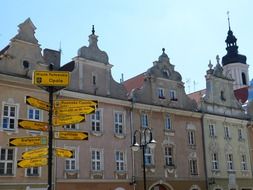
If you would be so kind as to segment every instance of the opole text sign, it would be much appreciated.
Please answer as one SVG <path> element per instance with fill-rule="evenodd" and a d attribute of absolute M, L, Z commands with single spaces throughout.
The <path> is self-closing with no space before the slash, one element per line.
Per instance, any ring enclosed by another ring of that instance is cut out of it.
<path fill-rule="evenodd" d="M 68 76 L 70 75 L 69 72 L 63 71 L 34 71 L 33 76 L 33 84 L 40 86 L 68 86 L 69 84 L 70 77 Z"/>

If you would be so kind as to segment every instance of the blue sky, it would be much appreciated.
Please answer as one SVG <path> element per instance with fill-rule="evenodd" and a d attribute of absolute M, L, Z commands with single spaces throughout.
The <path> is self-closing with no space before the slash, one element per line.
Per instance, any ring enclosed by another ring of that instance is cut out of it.
<path fill-rule="evenodd" d="M 227 11 L 229 11 L 232 30 L 237 39 L 237 43 L 239 46 L 239 53 L 243 54 L 247 56 L 247 63 L 250 65 L 249 70 L 250 79 L 253 79 L 253 42 L 252 38 L 253 32 L 253 25 L 251 19 L 253 19 L 253 0 L 190 0 L 129 0 L 125 1 L 121 0 L 94 0 L 90 1 L 86 0 L 75 0 L 71 1 L 63 0 L 45 0 L 41 1 L 27 0 L 8 0 L 1 3 L 0 19 L 1 23 L 0 32 L 0 50 L 8 44 L 10 39 L 16 35 L 18 28 L 17 26 L 29 17 L 37 28 L 35 35 L 41 45 L 41 48 L 59 49 L 61 43 L 62 53 L 62 64 L 69 62 L 72 58 L 76 56 L 79 48 L 88 45 L 88 37 L 91 33 L 91 26 L 95 25 L 96 35 L 99 35 L 98 44 L 100 49 L 107 52 L 110 64 L 114 65 L 112 69 L 112 74 L 115 80 L 119 81 L 123 72 L 125 80 L 145 71 L 153 65 L 153 61 L 157 60 L 162 52 L 162 48 L 165 48 L 167 53 L 170 58 L 171 64 L 175 65 L 175 70 L 181 74 L 185 83 L 185 89 L 187 93 L 205 88 L 205 75 L 208 65 L 210 59 L 215 66 L 217 53 L 221 58 L 226 54 L 225 45 L 225 41 L 228 29 L 227 16 Z"/>

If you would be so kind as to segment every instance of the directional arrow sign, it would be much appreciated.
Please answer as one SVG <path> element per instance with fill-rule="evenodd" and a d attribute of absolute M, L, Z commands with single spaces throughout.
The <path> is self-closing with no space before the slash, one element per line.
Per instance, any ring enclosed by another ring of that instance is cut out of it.
<path fill-rule="evenodd" d="M 31 130 L 46 131 L 47 131 L 47 129 L 48 123 L 44 122 L 33 121 L 29 120 L 18 119 L 18 127 L 21 128 Z"/>
<path fill-rule="evenodd" d="M 46 158 L 36 158 L 32 159 L 28 159 L 20 160 L 17 162 L 17 166 L 20 168 L 26 168 L 35 167 L 39 167 L 47 165 L 48 159 Z"/>
<path fill-rule="evenodd" d="M 26 96 L 25 99 L 26 104 L 30 105 L 37 108 L 47 111 L 49 111 L 49 103 L 46 102 L 30 96 Z"/>
<path fill-rule="evenodd" d="M 48 155 L 48 148 L 46 147 L 42 148 L 41 148 L 28 151 L 22 153 L 22 159 L 31 159 L 41 157 Z"/>
<path fill-rule="evenodd" d="M 69 72 L 65 71 L 34 71 L 33 76 L 33 84 L 40 86 L 69 86 L 70 76 Z"/>
<path fill-rule="evenodd" d="M 66 115 L 67 116 L 58 116 L 53 118 L 53 125 L 55 126 L 68 125 L 77 123 L 81 123 L 81 122 L 85 121 L 85 115 L 75 115 L 71 116 L 70 114 L 70 116 Z"/>
<path fill-rule="evenodd" d="M 61 148 L 56 148 L 55 151 L 56 155 L 59 157 L 72 158 L 74 153 L 72 150 L 65 149 Z"/>
<path fill-rule="evenodd" d="M 98 105 L 98 101 L 96 100 L 90 100 L 74 99 L 61 99 L 63 100 L 58 100 L 54 101 L 54 107 L 57 108 L 65 108 L 82 107 L 88 107 L 93 106 L 97 107 Z"/>
<path fill-rule="evenodd" d="M 64 140 L 88 140 L 88 133 L 86 132 L 66 131 L 58 131 L 54 133 L 54 135 L 55 139 Z"/>
<path fill-rule="evenodd" d="M 64 115 L 62 116 L 67 115 L 77 115 L 86 114 L 90 114 L 95 112 L 95 106 L 90 106 L 92 107 L 81 107 L 65 108 L 60 108 L 54 109 L 54 115 L 57 116 Z"/>
<path fill-rule="evenodd" d="M 26 137 L 14 138 L 10 138 L 9 141 L 9 146 L 40 146 L 47 145 L 48 141 L 47 136 L 39 136 L 35 137 Z"/>

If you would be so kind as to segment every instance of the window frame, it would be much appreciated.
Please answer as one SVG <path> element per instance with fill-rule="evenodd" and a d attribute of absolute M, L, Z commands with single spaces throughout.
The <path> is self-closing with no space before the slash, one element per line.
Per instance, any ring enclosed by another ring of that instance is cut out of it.
<path fill-rule="evenodd" d="M 149 126 L 148 114 L 146 113 L 141 113 L 141 127 L 144 128 L 148 128 Z"/>
<path fill-rule="evenodd" d="M 164 152 L 165 166 L 174 166 L 174 150 L 173 146 L 165 146 L 164 148 Z"/>
<path fill-rule="evenodd" d="M 103 150 L 101 149 L 91 149 L 91 171 L 94 172 L 100 172 L 104 170 L 104 159 Z M 99 159 L 97 154 L 97 153 L 99 153 Z M 93 153 L 95 153 L 94 156 L 93 158 Z"/>
<path fill-rule="evenodd" d="M 218 154 L 219 153 L 215 152 L 213 153 L 212 154 L 212 161 L 211 159 L 212 165 L 212 170 L 216 171 L 219 170 L 219 161 Z"/>
<path fill-rule="evenodd" d="M 79 165 L 78 163 L 79 159 L 78 161 L 79 155 L 79 151 L 78 147 L 68 146 L 64 146 L 64 148 L 74 151 L 72 152 L 74 153 L 71 158 L 65 158 L 64 164 L 64 168 L 66 172 L 74 172 L 79 170 Z"/>
<path fill-rule="evenodd" d="M 198 163 L 196 158 L 191 158 L 189 161 L 189 166 L 190 174 L 191 176 L 195 176 L 199 175 L 198 168 Z"/>
<path fill-rule="evenodd" d="M 18 117 L 19 105 L 17 104 L 5 102 L 2 102 L 2 115 L 1 122 L 2 120 L 1 129 L 4 131 L 8 131 L 15 132 L 17 129 L 17 125 L 18 121 L 17 123 Z M 12 108 L 16 109 L 14 111 L 14 115 L 13 117 L 11 114 L 12 111 L 11 110 L 11 109 Z M 8 112 L 6 116 L 5 114 L 6 112 L 5 108 L 6 106 L 8 110 L 6 111 Z M 5 119 L 9 120 L 8 121 L 7 124 L 6 124 Z M 10 124 L 14 127 L 12 128 L 11 126 L 10 128 Z M 5 127 L 3 126 L 7 125 L 7 127 Z M 12 122 L 9 121 L 12 120 Z"/>
<path fill-rule="evenodd" d="M 125 153 L 124 151 L 116 150 L 115 153 L 115 157 L 116 171 L 118 172 L 122 172 L 126 171 L 126 160 Z"/>
<path fill-rule="evenodd" d="M 114 114 L 114 132 L 117 136 L 121 136 L 124 135 L 125 131 L 124 130 L 124 113 L 120 111 L 115 111 Z M 120 115 L 121 117 L 121 122 L 120 119 Z"/>
<path fill-rule="evenodd" d="M 91 126 L 91 130 L 93 134 L 102 134 L 103 132 L 103 110 L 100 108 L 98 108 L 93 115 L 92 113 L 90 117 Z M 98 123 L 98 127 L 97 125 Z"/>
<path fill-rule="evenodd" d="M 15 156 L 16 152 L 14 148 L 6 148 L 0 147 L 0 165 L 2 162 L 3 166 L 3 173 L 0 173 L 0 176 L 14 176 L 15 168 L 15 164 L 16 160 Z M 8 173 L 8 165 L 11 164 L 11 173 Z M 9 153 L 10 149 L 12 152 L 12 156 L 11 154 L 12 159 L 8 159 L 9 155 L 10 157 Z M 2 150 L 5 150 L 4 157 L 2 154 Z"/>

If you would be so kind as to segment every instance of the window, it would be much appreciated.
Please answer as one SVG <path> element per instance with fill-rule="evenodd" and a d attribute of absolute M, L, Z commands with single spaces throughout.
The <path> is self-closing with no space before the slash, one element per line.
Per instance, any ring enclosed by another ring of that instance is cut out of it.
<path fill-rule="evenodd" d="M 102 171 L 103 169 L 103 158 L 102 154 L 103 152 L 104 151 L 95 149 L 91 151 L 91 170 L 94 171 Z"/>
<path fill-rule="evenodd" d="M 220 97 L 222 101 L 226 101 L 225 95 L 224 91 L 221 91 L 220 96 Z"/>
<path fill-rule="evenodd" d="M 115 155 L 116 165 L 116 171 L 125 171 L 125 159 L 124 152 L 120 151 L 116 151 Z"/>
<path fill-rule="evenodd" d="M 40 110 L 35 108 L 29 107 L 28 110 L 28 119 L 31 120 L 35 120 L 40 121 L 41 119 L 41 111 Z"/>
<path fill-rule="evenodd" d="M 2 148 L 0 150 L 1 151 L 0 154 L 0 175 L 13 175 L 14 173 L 14 149 Z"/>
<path fill-rule="evenodd" d="M 96 76 L 94 75 L 92 75 L 92 84 L 95 85 L 96 85 L 97 81 L 96 80 Z"/>
<path fill-rule="evenodd" d="M 63 129 L 72 130 L 76 130 L 77 128 L 76 124 L 70 124 L 62 126 L 65 128 Z"/>
<path fill-rule="evenodd" d="M 192 159 L 189 161 L 190 169 L 190 174 L 193 175 L 198 175 L 197 160 L 196 159 Z"/>
<path fill-rule="evenodd" d="M 151 148 L 147 147 L 145 147 L 145 151 L 144 155 L 145 159 L 145 164 L 148 165 L 152 165 L 153 163 L 153 159 L 152 152 Z"/>
<path fill-rule="evenodd" d="M 17 109 L 16 106 L 12 105 L 7 105 L 7 104 L 3 106 L 3 117 L 2 126 L 4 130 L 15 130 L 15 125 L 17 113 Z"/>
<path fill-rule="evenodd" d="M 242 77 L 242 83 L 243 85 L 247 85 L 246 76 L 244 72 L 243 71 L 241 75 Z"/>
<path fill-rule="evenodd" d="M 166 116 L 165 123 L 165 129 L 168 130 L 172 130 L 171 120 L 170 116 Z"/>
<path fill-rule="evenodd" d="M 175 90 L 170 90 L 169 92 L 169 96 L 171 100 L 176 101 L 177 101 L 176 92 Z"/>
<path fill-rule="evenodd" d="M 215 126 L 213 124 L 209 124 L 209 133 L 211 138 L 212 136 L 212 138 L 216 137 Z"/>
<path fill-rule="evenodd" d="M 248 170 L 247 166 L 247 162 L 246 155 L 244 154 L 242 155 L 241 156 L 241 169 L 244 171 Z"/>
<path fill-rule="evenodd" d="M 148 115 L 146 113 L 142 113 L 141 116 L 141 124 L 143 128 L 148 128 Z"/>
<path fill-rule="evenodd" d="M 212 156 L 212 170 L 218 170 L 219 168 L 218 155 L 217 153 L 213 153 Z"/>
<path fill-rule="evenodd" d="M 225 126 L 224 129 L 224 133 L 225 137 L 223 138 L 227 139 L 230 139 L 231 138 L 230 135 L 229 127 L 227 126 Z"/>
<path fill-rule="evenodd" d="M 114 115 L 114 129 L 116 134 L 118 135 L 122 135 L 123 133 L 123 113 L 119 112 L 115 112 Z"/>
<path fill-rule="evenodd" d="M 227 170 L 233 170 L 234 169 L 233 164 L 233 155 L 231 154 L 227 154 Z"/>
<path fill-rule="evenodd" d="M 26 176 L 39 176 L 39 168 L 37 167 L 33 167 L 31 168 L 27 168 L 26 171 Z"/>
<path fill-rule="evenodd" d="M 165 162 L 166 166 L 174 166 L 173 155 L 173 148 L 171 147 L 165 147 Z"/>
<path fill-rule="evenodd" d="M 72 147 L 68 148 L 71 149 L 73 152 L 73 154 L 72 158 L 65 159 L 65 170 L 68 171 L 76 171 L 77 169 L 77 152 L 76 148 Z"/>
<path fill-rule="evenodd" d="M 158 88 L 158 98 L 163 99 L 165 98 L 164 93 L 164 89 L 162 88 Z"/>
<path fill-rule="evenodd" d="M 238 140 L 240 141 L 244 140 L 244 137 L 242 128 L 239 128 L 238 131 Z"/>
<path fill-rule="evenodd" d="M 196 145 L 195 140 L 195 131 L 191 130 L 189 130 L 188 133 L 188 144 L 191 145 Z"/>
<path fill-rule="evenodd" d="M 101 126 L 102 121 L 101 110 L 96 110 L 96 111 L 95 113 L 91 115 L 91 119 L 92 131 L 95 132 L 102 132 L 102 127 L 101 129 L 102 125 Z"/>
<path fill-rule="evenodd" d="M 30 65 L 28 61 L 26 60 L 23 61 L 23 66 L 25 69 L 30 67 L 28 66 Z"/>

